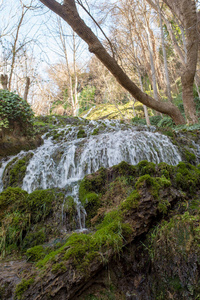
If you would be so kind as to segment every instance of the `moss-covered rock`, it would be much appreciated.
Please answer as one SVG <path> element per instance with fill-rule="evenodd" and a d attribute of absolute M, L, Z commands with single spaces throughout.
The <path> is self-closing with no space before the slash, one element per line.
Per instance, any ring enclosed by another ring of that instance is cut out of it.
<path fill-rule="evenodd" d="M 80 129 L 77 134 L 77 138 L 83 138 L 87 136 L 87 135 L 84 129 Z"/>
<path fill-rule="evenodd" d="M 200 169 L 190 164 L 185 162 L 173 167 L 163 163 L 156 165 L 145 161 L 133 167 L 123 162 L 117 166 L 107 169 L 101 169 L 96 173 L 88 175 L 82 180 L 79 191 L 80 199 L 88 214 L 87 223 L 93 227 L 89 232 L 74 233 L 64 237 L 62 243 L 56 247 L 47 247 L 51 243 L 47 238 L 44 245 L 33 245 L 27 252 L 31 260 L 37 261 L 37 270 L 33 264 L 33 271 L 24 275 L 24 280 L 29 280 L 36 271 L 34 286 L 30 285 L 23 293 L 23 297 L 30 299 L 37 296 L 47 299 L 50 293 L 55 298 L 60 296 L 70 299 L 77 296 L 77 285 L 79 292 L 79 300 L 83 291 L 91 284 L 88 280 L 94 281 L 95 274 L 101 271 L 104 265 L 114 266 L 112 272 L 116 271 L 114 283 L 121 298 L 128 295 L 140 297 L 139 299 L 170 299 L 170 295 L 174 295 L 174 299 L 193 299 L 193 294 L 197 299 L 198 293 L 199 260 L 200 254 L 197 248 L 199 243 L 199 215 L 200 209 L 198 197 L 199 190 L 199 175 Z M 40 233 L 45 232 L 45 236 L 49 236 L 48 219 L 52 222 L 57 198 L 52 198 L 48 191 L 38 191 L 29 195 L 25 194 L 23 203 L 27 200 L 33 212 L 29 219 L 32 223 L 29 232 L 22 234 L 23 242 L 34 230 Z M 63 198 L 59 200 L 64 213 L 73 215 L 76 209 L 73 197 Z M 13 210 L 10 201 L 6 201 L 4 196 L 2 204 L 6 209 L 5 215 Z M 134 250 L 130 250 L 128 258 L 124 258 L 126 252 L 136 242 Z M 158 226 L 149 235 L 146 240 L 146 235 L 154 225 Z M 24 204 L 20 208 L 15 200 L 16 206 L 20 212 L 27 213 L 23 210 Z M 189 285 L 185 282 L 189 275 Z M 192 190 L 188 188 L 193 181 Z M 161 222 L 164 214 L 166 220 Z M 180 173 L 184 180 L 179 178 Z M 190 263 L 194 261 L 195 267 Z M 191 201 L 189 197 L 195 197 Z M 194 280 L 191 278 L 194 273 Z"/>
<path fill-rule="evenodd" d="M 4 189 L 5 189 L 10 186 L 11 187 L 22 187 L 23 181 L 24 176 L 25 178 L 26 170 L 27 166 L 29 162 L 33 155 L 33 153 L 27 153 L 23 158 L 19 159 L 17 157 L 15 158 L 10 162 L 9 162 L 4 171 L 3 176 L 3 181 Z"/>
<path fill-rule="evenodd" d="M 26 290 L 28 289 L 31 284 L 33 284 L 34 280 L 35 279 L 31 278 L 27 280 L 23 279 L 21 283 L 19 283 L 16 287 L 15 294 L 15 298 L 18 300 L 22 300 L 24 299 L 23 295 Z"/>
<path fill-rule="evenodd" d="M 199 260 L 198 258 L 200 254 L 199 245 L 199 215 L 190 214 L 188 211 L 180 215 L 173 216 L 169 221 L 162 222 L 160 226 L 158 226 L 150 236 L 149 243 L 149 251 L 152 262 L 153 272 L 153 281 L 157 283 L 152 285 L 152 290 L 155 298 L 160 299 L 170 299 L 169 294 L 173 295 L 174 299 L 198 299 L 200 292 L 199 283 L 200 285 L 199 276 Z"/>
<path fill-rule="evenodd" d="M 67 196 L 64 202 L 62 210 L 63 218 L 63 223 L 65 223 L 65 227 L 67 231 L 71 231 L 77 229 L 77 217 L 78 219 L 77 212 L 77 205 L 72 196 Z"/>
<path fill-rule="evenodd" d="M 33 191 L 35 192 L 29 194 L 19 188 L 12 188 L 10 187 L 4 191 L 0 195 L 0 251 L 2 256 L 13 252 L 24 251 L 28 248 L 41 244 L 47 241 L 61 230 L 62 224 L 61 217 L 62 219 L 61 208 L 65 194 L 55 189 Z M 56 216 L 58 208 L 60 215 Z M 55 227 L 56 221 L 57 223 L 57 227 Z M 52 222 L 53 219 L 55 223 Z"/>

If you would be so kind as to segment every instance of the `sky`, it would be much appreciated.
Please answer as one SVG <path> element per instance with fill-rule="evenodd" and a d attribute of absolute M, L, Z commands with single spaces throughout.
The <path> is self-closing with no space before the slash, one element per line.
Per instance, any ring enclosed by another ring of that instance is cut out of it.
<path fill-rule="evenodd" d="M 40 61 L 40 69 L 44 68 L 49 65 L 57 63 L 62 59 L 63 53 L 60 48 L 61 43 L 59 37 L 57 22 L 58 17 L 43 5 L 42 6 L 39 0 L 33 0 L 33 4 L 41 7 L 34 10 L 29 10 L 26 14 L 19 32 L 18 46 L 23 43 L 27 43 L 27 48 L 30 53 L 34 53 L 35 59 Z M 0 13 L 1 22 L 0 27 L 0 35 L 1 37 L 0 42 L 1 60 L 6 56 L 8 56 L 13 40 L 16 35 L 16 28 L 21 16 L 21 9 L 20 0 L 1 0 Z M 67 41 L 68 60 L 72 61 L 72 53 L 71 49 L 72 45 L 72 30 L 66 22 L 62 21 L 64 36 Z M 84 42 L 81 42 L 77 58 L 84 66 L 84 61 L 88 60 L 90 56 L 89 52 Z M 22 0 L 24 5 L 30 5 L 30 0 Z M 85 12 L 81 11 L 81 15 L 85 18 L 86 17 Z"/>

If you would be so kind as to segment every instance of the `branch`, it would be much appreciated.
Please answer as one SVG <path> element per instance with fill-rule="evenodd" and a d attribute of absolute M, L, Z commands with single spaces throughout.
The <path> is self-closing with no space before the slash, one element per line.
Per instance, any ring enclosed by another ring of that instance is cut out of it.
<path fill-rule="evenodd" d="M 77 2 L 85 11 L 90 17 L 100 30 L 108 42 L 110 46 L 112 52 L 113 58 L 115 57 L 115 53 L 114 52 L 112 43 L 108 37 L 107 37 L 105 33 L 101 27 L 98 23 L 90 13 L 84 6 L 80 0 L 77 0 Z"/>
<path fill-rule="evenodd" d="M 62 7 L 63 6 L 56 1 L 54 0 L 39 0 L 39 1 L 49 8 L 49 9 L 53 11 L 57 14 L 60 14 L 60 11 Z"/>

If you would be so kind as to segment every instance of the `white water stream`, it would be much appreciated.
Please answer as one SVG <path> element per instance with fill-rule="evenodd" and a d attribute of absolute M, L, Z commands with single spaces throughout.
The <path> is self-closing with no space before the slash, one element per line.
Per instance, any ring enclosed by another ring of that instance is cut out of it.
<path fill-rule="evenodd" d="M 33 151 L 34 155 L 29 162 L 23 182 L 22 188 L 29 193 L 37 189 L 44 189 L 56 187 L 66 188 L 68 196 L 70 193 L 75 199 L 80 210 L 78 195 L 78 188 L 80 180 L 87 174 L 93 173 L 101 167 L 110 167 L 124 161 L 134 165 L 138 163 L 142 160 L 146 160 L 156 163 L 165 162 L 172 165 L 176 165 L 181 161 L 181 157 L 177 148 L 170 140 L 167 136 L 151 132 L 146 129 L 137 132 L 137 128 L 122 125 L 118 122 L 108 121 L 104 122 L 104 128 L 103 133 L 96 135 L 90 135 L 93 129 L 102 126 L 103 122 L 99 123 L 92 121 L 86 126 L 83 126 L 87 137 L 83 138 L 77 138 L 78 127 L 72 127 L 68 125 L 64 128 L 57 131 L 63 135 L 59 140 L 55 142 L 52 137 L 44 138 L 44 144 Z M 3 172 L 6 166 L 13 158 L 10 158 L 7 162 L 3 162 L 0 168 L 0 191 L 3 191 L 3 181 L 2 183 Z"/>

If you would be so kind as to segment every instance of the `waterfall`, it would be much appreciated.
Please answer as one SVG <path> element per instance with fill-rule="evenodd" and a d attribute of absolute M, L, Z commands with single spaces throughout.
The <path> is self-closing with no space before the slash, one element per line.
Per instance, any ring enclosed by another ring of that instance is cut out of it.
<path fill-rule="evenodd" d="M 78 189 L 80 180 L 86 175 L 95 172 L 101 167 L 109 168 L 123 161 L 135 165 L 144 159 L 156 163 L 165 162 L 172 165 L 178 164 L 181 160 L 181 156 L 177 148 L 168 137 L 159 133 L 154 133 L 149 129 L 144 127 L 143 129 L 120 123 L 119 121 L 88 121 L 87 125 L 81 126 L 81 130 L 85 132 L 84 138 L 77 138 L 80 127 L 68 125 L 62 129 L 54 130 L 54 135 L 48 134 L 44 136 L 44 144 L 32 151 L 33 155 L 28 164 L 23 182 L 22 188 L 29 193 L 37 189 L 44 189 L 56 187 L 67 189 L 71 184 L 73 188 L 71 193 L 75 200 L 79 211 L 79 216 L 81 210 L 78 198 Z M 11 160 L 3 162 L 0 171 L 0 192 L 3 188 L 2 178 L 5 167 Z M 96 135 L 93 134 L 94 129 L 98 129 L 100 133 Z M 85 226 L 80 223 L 80 227 Z"/>
<path fill-rule="evenodd" d="M 120 131 L 101 134 L 81 139 L 54 144 L 51 138 L 46 139 L 43 145 L 36 150 L 28 165 L 24 179 L 22 188 L 30 193 L 37 188 L 44 189 L 55 187 L 64 188 L 67 184 L 81 180 L 87 174 L 93 173 L 101 167 L 110 167 L 124 161 L 134 165 L 138 163 L 142 160 L 146 160 L 156 163 L 165 162 L 172 165 L 176 165 L 181 161 L 181 157 L 176 146 L 172 144 L 168 137 L 157 133 L 145 132 L 135 132 L 131 130 L 120 130 Z"/>

